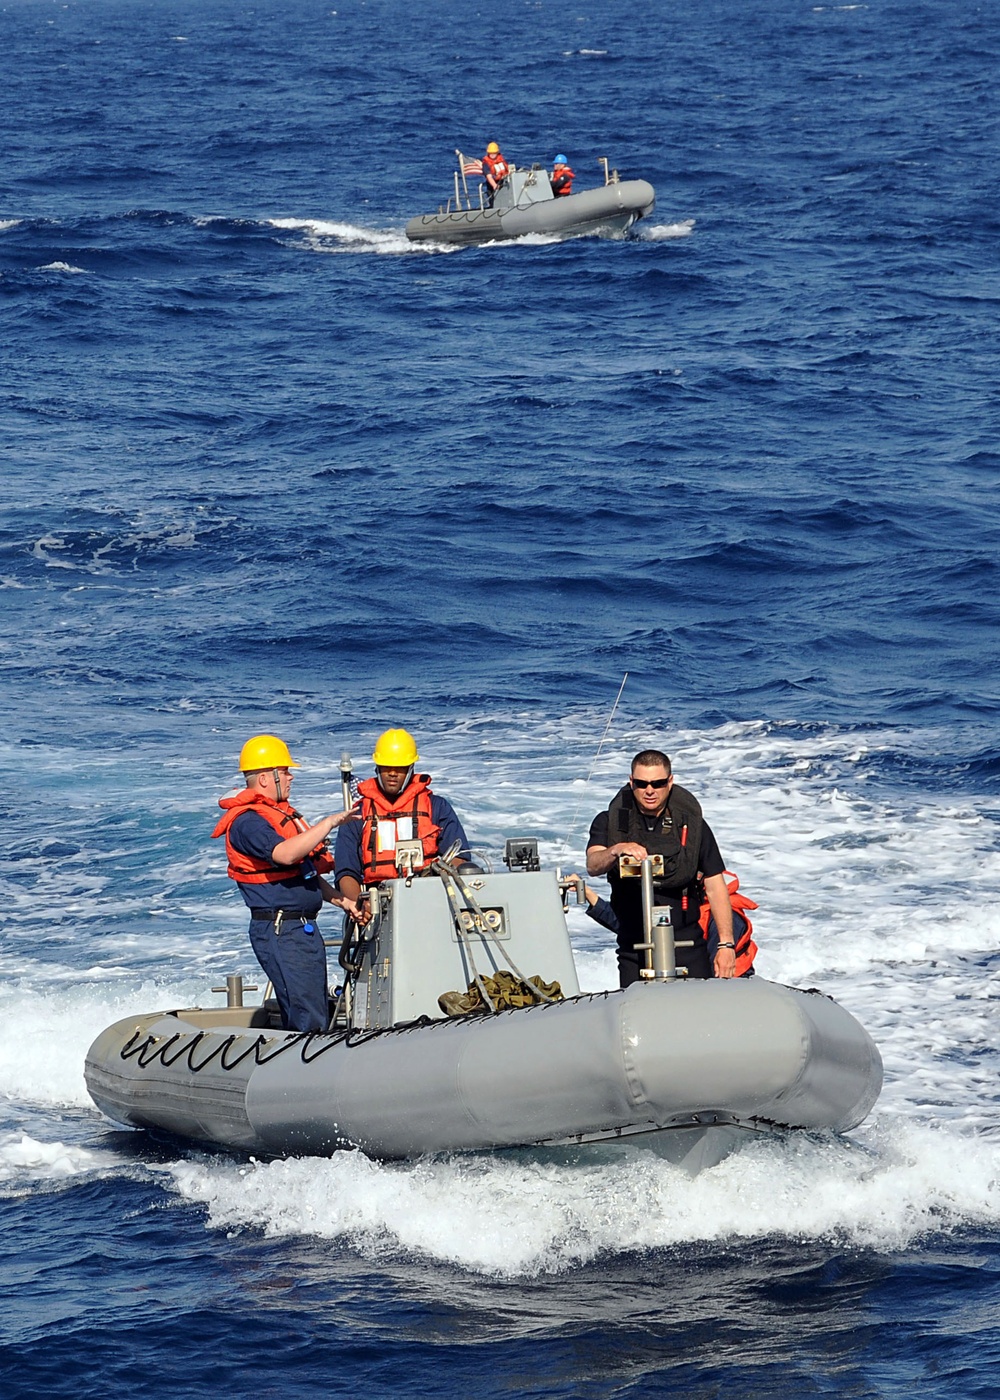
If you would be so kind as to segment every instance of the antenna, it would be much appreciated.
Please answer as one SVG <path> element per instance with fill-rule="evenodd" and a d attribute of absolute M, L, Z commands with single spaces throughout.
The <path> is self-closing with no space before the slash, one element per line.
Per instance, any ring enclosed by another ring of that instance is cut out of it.
<path fill-rule="evenodd" d="M 564 849 L 568 854 L 569 848 L 569 840 L 575 828 L 581 806 L 591 781 L 592 776 L 607 738 L 624 689 L 629 675 L 627 669 L 624 674 L 601 739 L 591 764 L 583 790 L 580 795 L 564 841 Z"/>

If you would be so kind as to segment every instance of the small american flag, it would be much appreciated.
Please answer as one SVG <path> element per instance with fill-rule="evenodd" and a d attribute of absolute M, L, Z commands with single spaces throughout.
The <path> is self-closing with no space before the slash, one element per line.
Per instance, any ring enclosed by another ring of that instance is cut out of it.
<path fill-rule="evenodd" d="M 462 172 L 464 176 L 481 176 L 483 173 L 483 165 L 481 160 L 462 157 Z"/>

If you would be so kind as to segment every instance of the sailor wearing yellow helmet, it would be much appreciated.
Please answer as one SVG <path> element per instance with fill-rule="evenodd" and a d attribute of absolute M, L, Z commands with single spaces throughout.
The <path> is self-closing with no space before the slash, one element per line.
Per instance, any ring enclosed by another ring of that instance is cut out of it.
<path fill-rule="evenodd" d="M 419 757 L 414 737 L 403 728 L 386 730 L 377 740 L 372 757 L 377 775 L 359 783 L 360 820 L 347 822 L 339 831 L 336 846 L 337 885 L 342 895 L 355 902 L 363 886 L 399 876 L 395 861 L 396 841 L 421 840 L 425 866 L 458 843 L 460 859 L 470 859 L 468 839 L 457 815 L 448 800 L 430 791 L 430 775 L 415 773 L 414 767 Z"/>
<path fill-rule="evenodd" d="M 487 146 L 487 150 L 482 162 L 484 176 L 489 192 L 488 203 L 492 207 L 494 197 L 509 173 L 509 166 L 495 141 L 491 141 Z"/>
<path fill-rule="evenodd" d="M 246 788 L 219 801 L 223 814 L 211 836 L 225 837 L 229 876 L 235 881 L 251 913 L 250 941 L 259 962 L 272 984 L 286 1029 L 316 1033 L 328 1029 L 329 1015 L 326 950 L 315 919 L 324 901 L 358 914 L 353 901 L 338 893 L 324 877 L 334 869 L 327 839 L 332 830 L 359 814 L 357 809 L 327 816 L 311 826 L 291 805 L 289 797 L 295 763 L 283 739 L 264 733 L 247 740 L 238 759 Z"/>

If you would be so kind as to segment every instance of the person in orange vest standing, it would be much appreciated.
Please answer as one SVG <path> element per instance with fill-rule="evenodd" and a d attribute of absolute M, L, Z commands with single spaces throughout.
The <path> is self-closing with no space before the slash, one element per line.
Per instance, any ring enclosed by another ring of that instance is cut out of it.
<path fill-rule="evenodd" d="M 574 173 L 567 163 L 567 157 L 563 154 L 556 154 L 550 183 L 555 197 L 563 197 L 572 194 L 572 182 L 575 177 Z"/>
<path fill-rule="evenodd" d="M 419 756 L 413 735 L 402 729 L 389 729 L 377 739 L 372 757 L 377 774 L 357 784 L 360 797 L 360 820 L 346 823 L 338 834 L 336 846 L 337 887 L 349 901 L 356 901 L 363 887 L 399 877 L 395 859 L 397 841 L 421 841 L 424 859 L 414 868 L 424 868 L 439 855 L 446 855 L 457 842 L 459 860 L 470 860 L 469 843 L 461 823 L 450 803 L 430 790 L 430 776 L 414 772 Z"/>
<path fill-rule="evenodd" d="M 499 146 L 494 140 L 488 144 L 482 163 L 484 177 L 489 191 L 488 204 L 492 207 L 495 195 L 505 181 L 510 168 L 500 150 Z"/>
<path fill-rule="evenodd" d="M 213 838 L 225 837 L 229 876 L 235 881 L 250 912 L 250 939 L 255 955 L 274 988 L 285 1029 L 316 1033 L 328 1029 L 329 1013 L 326 950 L 316 920 L 324 901 L 345 909 L 353 916 L 359 915 L 353 901 L 338 893 L 324 877 L 335 868 L 327 839 L 331 831 L 358 815 L 357 809 L 328 815 L 312 825 L 291 805 L 289 797 L 296 764 L 283 740 L 271 734 L 255 735 L 244 744 L 238 761 L 245 781 L 244 790 L 219 800 L 223 814 L 212 833 Z"/>

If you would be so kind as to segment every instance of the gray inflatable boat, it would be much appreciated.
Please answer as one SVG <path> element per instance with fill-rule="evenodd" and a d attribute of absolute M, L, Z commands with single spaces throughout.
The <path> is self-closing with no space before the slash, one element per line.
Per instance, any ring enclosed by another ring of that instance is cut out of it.
<path fill-rule="evenodd" d="M 569 238 L 587 234 L 621 238 L 638 220 L 649 215 L 655 206 L 655 189 L 645 180 L 620 180 L 617 170 L 609 171 L 604 160 L 605 185 L 558 198 L 554 196 L 548 171 L 535 164 L 530 170 L 513 167 L 489 207 L 481 184 L 476 197 L 470 194 L 465 179 L 456 172 L 453 196 L 433 214 L 417 216 L 408 222 L 405 233 L 410 240 L 470 244 L 518 238 L 530 233 Z"/>
<path fill-rule="evenodd" d="M 627 989 L 581 996 L 562 904 L 572 883 L 535 868 L 490 875 L 439 861 L 429 875 L 384 883 L 372 892 L 373 920 L 349 939 L 340 955 L 346 978 L 328 1033 L 309 1035 L 281 1030 L 274 1002 L 245 1007 L 240 977 L 230 977 L 227 1007 L 171 1010 L 129 1017 L 103 1031 L 86 1056 L 87 1089 L 100 1109 L 114 1121 L 221 1147 L 264 1154 L 326 1154 L 351 1146 L 386 1161 L 431 1153 L 636 1142 L 650 1145 L 692 1170 L 718 1160 L 742 1140 L 776 1128 L 845 1132 L 865 1118 L 880 1093 L 883 1066 L 872 1039 L 851 1015 L 827 997 L 756 979 L 688 981 L 673 976 L 670 932 L 647 897 L 647 978 Z M 505 976 L 524 1004 L 504 1009 L 496 990 Z M 468 988 L 485 1009 L 464 1015 Z"/>

